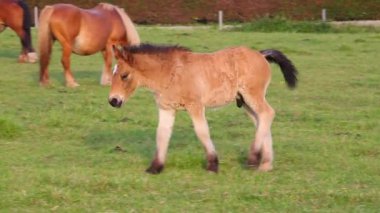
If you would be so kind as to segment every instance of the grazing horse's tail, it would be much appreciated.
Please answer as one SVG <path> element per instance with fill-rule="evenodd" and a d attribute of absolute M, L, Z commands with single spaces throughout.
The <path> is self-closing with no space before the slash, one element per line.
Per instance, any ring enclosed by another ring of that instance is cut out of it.
<path fill-rule="evenodd" d="M 269 49 L 267 50 L 261 50 L 260 52 L 269 62 L 273 62 L 279 65 L 286 81 L 288 86 L 288 87 L 293 88 L 296 86 L 297 80 L 297 73 L 298 73 L 295 67 L 291 61 L 281 52 L 277 50 Z"/>
<path fill-rule="evenodd" d="M 17 1 L 17 4 L 22 8 L 23 12 L 23 28 L 24 30 L 28 30 L 30 34 L 30 28 L 32 23 L 31 22 L 31 13 L 30 13 L 28 5 L 23 1 Z"/>
<path fill-rule="evenodd" d="M 122 20 L 126 31 L 128 44 L 132 46 L 133 45 L 139 45 L 140 43 L 140 39 L 136 29 L 132 21 L 123 9 L 118 7 L 115 7 L 115 8 L 117 12 L 120 16 Z"/>
<path fill-rule="evenodd" d="M 53 42 L 53 37 L 50 28 L 50 23 L 49 21 L 54 9 L 52 6 L 45 6 L 41 12 L 39 22 L 40 22 L 38 30 L 38 41 L 39 45 L 40 63 L 40 81 L 42 81 L 47 74 L 47 67 L 50 60 L 50 58 Z"/>

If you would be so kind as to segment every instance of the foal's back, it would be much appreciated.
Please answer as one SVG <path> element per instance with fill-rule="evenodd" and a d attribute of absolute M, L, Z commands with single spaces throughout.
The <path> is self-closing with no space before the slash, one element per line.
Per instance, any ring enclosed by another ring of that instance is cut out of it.
<path fill-rule="evenodd" d="M 175 66 L 177 83 L 172 90 L 180 92 L 182 94 L 186 94 L 191 101 L 201 101 L 203 105 L 211 107 L 220 106 L 235 100 L 237 94 L 239 90 L 243 89 L 249 84 L 258 84 L 257 87 L 264 87 L 270 79 L 270 71 L 268 63 L 264 57 L 258 52 L 245 47 L 234 47 L 211 53 L 199 53 L 189 52 L 183 53 L 181 60 L 177 60 L 177 65 Z"/>

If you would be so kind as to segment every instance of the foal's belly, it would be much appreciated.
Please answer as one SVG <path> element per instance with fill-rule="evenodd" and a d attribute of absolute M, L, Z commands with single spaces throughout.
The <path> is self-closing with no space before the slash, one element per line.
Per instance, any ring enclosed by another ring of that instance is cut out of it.
<path fill-rule="evenodd" d="M 211 93 L 204 97 L 203 99 L 204 105 L 207 107 L 219 107 L 227 104 L 235 100 L 236 98 L 236 94 L 235 90 L 230 89 L 232 88 L 226 89 L 222 88 L 218 88 L 210 92 Z"/>
<path fill-rule="evenodd" d="M 237 85 L 236 74 L 231 68 L 230 70 L 223 72 L 219 72 L 219 70 L 215 70 L 212 74 L 207 74 L 208 78 L 205 78 L 203 86 L 200 86 L 199 93 L 201 94 L 202 100 L 205 106 L 211 107 L 215 107 L 222 106 L 230 102 L 235 100 L 237 92 Z"/>

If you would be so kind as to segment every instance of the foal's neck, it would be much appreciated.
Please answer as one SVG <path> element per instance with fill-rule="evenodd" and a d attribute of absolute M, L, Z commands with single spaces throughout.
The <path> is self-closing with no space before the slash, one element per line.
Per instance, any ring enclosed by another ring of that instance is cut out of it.
<path fill-rule="evenodd" d="M 167 89 L 171 82 L 174 73 L 172 69 L 172 61 L 170 56 L 163 55 L 137 54 L 133 56 L 135 61 L 134 66 L 138 71 L 140 78 L 140 85 L 148 88 L 156 92 L 159 92 Z"/>

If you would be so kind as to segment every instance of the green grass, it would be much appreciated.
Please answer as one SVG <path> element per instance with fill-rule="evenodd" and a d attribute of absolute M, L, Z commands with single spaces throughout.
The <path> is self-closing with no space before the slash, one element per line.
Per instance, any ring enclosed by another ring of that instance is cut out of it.
<path fill-rule="evenodd" d="M 75 89 L 65 88 L 60 60 L 60 47 L 56 44 L 50 68 L 53 87 L 41 88 L 38 84 L 38 64 L 16 64 L 19 48 L 19 40 L 9 29 L 0 35 L 0 212 L 259 212 L 378 212 L 380 208 L 380 88 L 379 61 L 380 35 L 375 33 L 341 34 L 221 32 L 214 29 L 182 30 L 170 30 L 151 27 L 140 27 L 139 32 L 144 42 L 180 44 L 201 52 L 209 52 L 230 46 L 245 45 L 256 49 L 275 48 L 281 50 L 294 61 L 300 72 L 298 89 L 292 91 L 287 89 L 278 67 L 273 66 L 273 79 L 268 91 L 267 99 L 276 110 L 277 115 L 272 128 L 275 153 L 274 171 L 267 173 L 258 173 L 244 167 L 248 148 L 254 134 L 253 125 L 243 112 L 233 104 L 207 112 L 212 137 L 219 153 L 221 163 L 219 175 L 209 174 L 204 169 L 204 152 L 192 129 L 191 121 L 185 112 L 178 112 L 165 170 L 162 174 L 154 176 L 144 173 L 154 153 L 157 112 L 152 94 L 141 88 L 122 109 L 113 109 L 107 102 L 109 88 L 98 85 L 102 64 L 101 55 L 71 57 L 75 77 L 81 86 Z"/>

